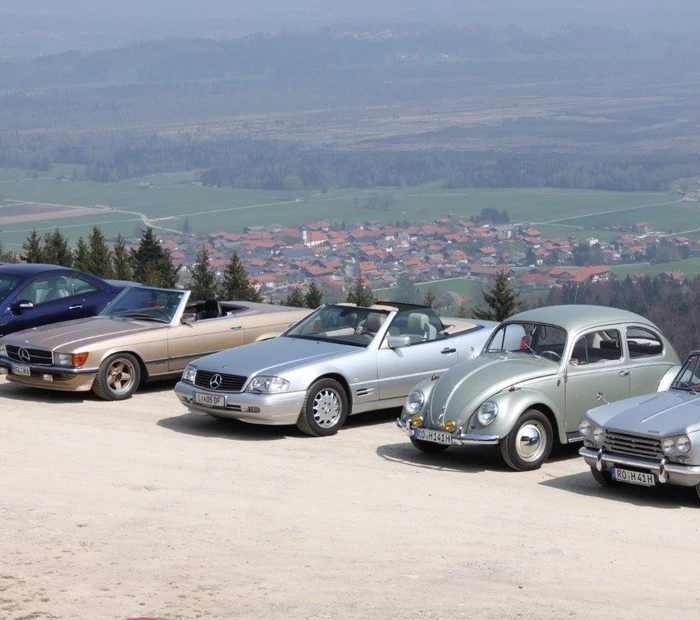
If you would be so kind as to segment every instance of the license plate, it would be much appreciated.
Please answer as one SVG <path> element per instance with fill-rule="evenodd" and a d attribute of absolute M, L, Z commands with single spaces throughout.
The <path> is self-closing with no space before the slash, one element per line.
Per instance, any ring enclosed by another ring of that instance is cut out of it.
<path fill-rule="evenodd" d="M 31 376 L 31 370 L 29 366 L 25 365 L 14 365 L 14 363 L 11 367 L 12 374 L 24 376 Z"/>
<path fill-rule="evenodd" d="M 416 428 L 412 430 L 414 438 L 421 440 L 443 444 L 451 444 L 452 436 L 449 432 L 431 430 L 429 429 Z"/>
<path fill-rule="evenodd" d="M 649 473 L 645 473 L 629 470 L 616 468 L 612 468 L 611 472 L 612 474 L 612 478 L 617 481 L 626 483 L 644 486 L 655 486 L 655 478 L 653 474 Z"/>
<path fill-rule="evenodd" d="M 225 396 L 219 395 L 214 395 L 199 393 L 194 393 L 194 399 L 195 403 L 202 404 L 215 407 L 225 407 Z"/>

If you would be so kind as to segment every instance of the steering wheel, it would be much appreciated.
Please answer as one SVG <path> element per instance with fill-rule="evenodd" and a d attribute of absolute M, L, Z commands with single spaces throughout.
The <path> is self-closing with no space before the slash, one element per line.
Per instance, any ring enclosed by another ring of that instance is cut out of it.
<path fill-rule="evenodd" d="M 546 350 L 539 353 L 540 356 L 551 359 L 553 361 L 560 361 L 561 359 L 561 354 L 557 353 L 556 351 L 550 350 Z"/>

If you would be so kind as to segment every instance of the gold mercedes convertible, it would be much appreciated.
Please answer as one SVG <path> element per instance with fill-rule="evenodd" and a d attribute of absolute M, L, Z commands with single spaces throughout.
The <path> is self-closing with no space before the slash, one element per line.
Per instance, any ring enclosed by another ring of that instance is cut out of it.
<path fill-rule="evenodd" d="M 6 373 L 9 381 L 27 386 L 64 391 L 92 391 L 104 400 L 119 400 L 129 398 L 142 382 L 178 377 L 189 362 L 214 352 L 272 338 L 286 330 L 289 326 L 310 313 L 309 309 L 243 301 L 189 301 L 190 291 L 137 285 L 126 288 L 98 316 L 43 326 L 14 333 L 0 339 L 0 369 Z"/>

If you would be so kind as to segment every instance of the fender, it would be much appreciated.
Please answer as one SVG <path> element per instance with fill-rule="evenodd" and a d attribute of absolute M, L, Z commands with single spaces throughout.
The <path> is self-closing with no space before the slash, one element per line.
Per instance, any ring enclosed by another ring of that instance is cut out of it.
<path fill-rule="evenodd" d="M 681 369 L 681 365 L 674 365 L 666 372 L 660 381 L 656 391 L 659 392 L 668 390 L 673 380 Z"/>
<path fill-rule="evenodd" d="M 550 411 L 554 417 L 556 426 L 554 430 L 557 434 L 561 443 L 567 443 L 565 428 L 559 415 L 557 407 L 552 400 L 542 393 L 526 388 L 516 388 L 515 390 L 502 392 L 493 396 L 489 399 L 498 404 L 499 412 L 495 421 L 487 427 L 476 430 L 489 434 L 496 434 L 503 438 L 510 433 L 521 415 L 530 407 L 542 409 L 541 405 Z M 474 423 L 470 419 L 470 424 Z"/>

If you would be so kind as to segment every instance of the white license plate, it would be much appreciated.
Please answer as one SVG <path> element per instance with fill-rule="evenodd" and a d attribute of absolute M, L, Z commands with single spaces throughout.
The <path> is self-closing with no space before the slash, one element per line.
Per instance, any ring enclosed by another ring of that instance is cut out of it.
<path fill-rule="evenodd" d="M 611 472 L 612 474 L 612 478 L 617 481 L 626 483 L 644 486 L 655 486 L 655 478 L 653 474 L 649 473 L 645 473 L 623 469 L 616 468 L 612 468 Z"/>
<path fill-rule="evenodd" d="M 225 396 L 219 395 L 214 395 L 199 393 L 194 393 L 194 399 L 195 403 L 202 404 L 215 407 L 226 407 Z"/>
<path fill-rule="evenodd" d="M 431 429 L 413 428 L 413 437 L 420 440 L 443 444 L 451 444 L 452 436 L 449 432 L 430 430 Z"/>
<path fill-rule="evenodd" d="M 25 365 L 14 365 L 14 363 L 11 367 L 12 374 L 24 376 L 31 376 L 31 370 L 29 366 Z"/>

